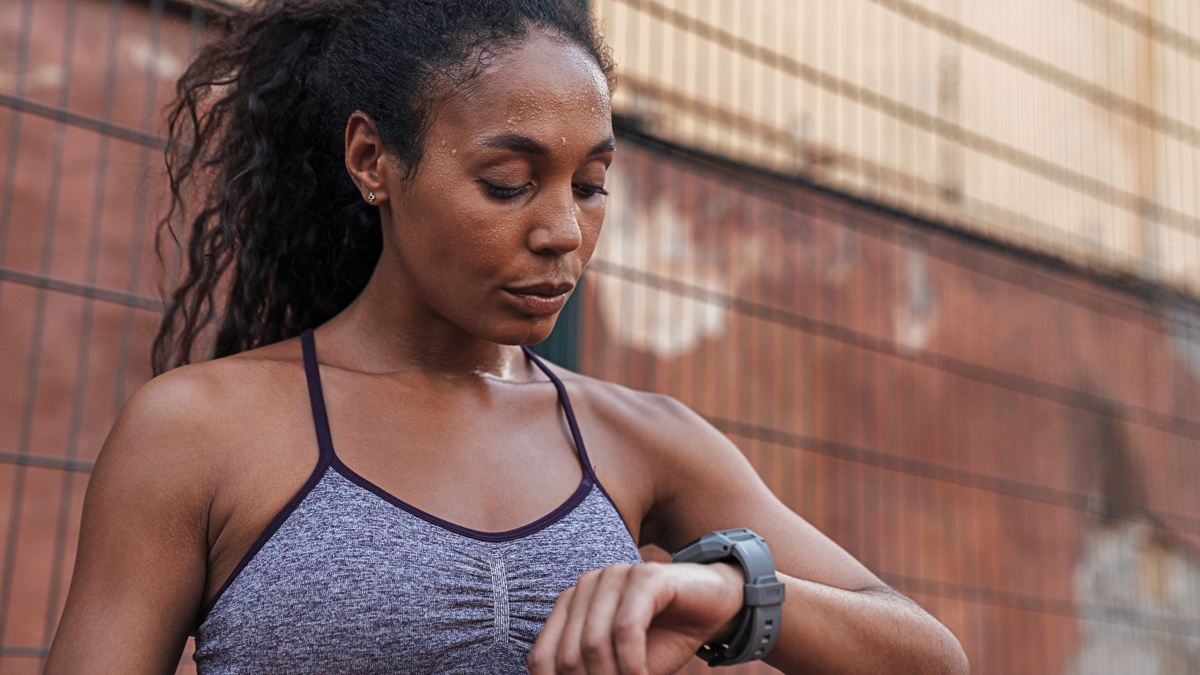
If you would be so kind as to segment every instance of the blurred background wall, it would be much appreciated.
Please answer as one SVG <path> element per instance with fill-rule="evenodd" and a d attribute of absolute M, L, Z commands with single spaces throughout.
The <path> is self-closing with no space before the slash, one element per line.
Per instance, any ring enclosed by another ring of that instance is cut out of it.
<path fill-rule="evenodd" d="M 731 437 L 783 500 L 948 625 L 962 641 L 976 673 L 1200 673 L 1200 148 L 1200 4 L 1185 0 L 594 0 L 589 3 L 613 46 L 622 80 L 613 104 L 621 151 L 609 178 L 609 213 L 595 260 L 544 352 L 581 372 L 678 397 Z M 211 19 L 228 3 L 100 0 L 1 0 L 0 25 L 0 673 L 38 672 L 66 593 L 87 472 L 118 409 L 149 374 L 149 346 L 175 262 L 169 247 L 165 266 L 153 255 L 153 224 L 164 212 L 160 111 Z"/>

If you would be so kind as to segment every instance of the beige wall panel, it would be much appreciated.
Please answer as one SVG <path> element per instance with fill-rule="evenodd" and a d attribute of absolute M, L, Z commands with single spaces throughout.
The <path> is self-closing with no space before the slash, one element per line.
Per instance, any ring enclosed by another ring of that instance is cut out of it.
<path fill-rule="evenodd" d="M 590 6 L 604 24 L 626 82 L 613 104 L 618 112 L 641 118 L 650 132 L 681 143 L 813 180 L 950 224 L 1117 274 L 1135 274 L 1185 290 L 1200 284 L 1200 262 L 1187 243 L 1200 231 L 1200 51 L 1199 8 L 1181 0 L 1135 0 L 1122 4 L 1098 0 L 820 0 L 721 2 L 686 0 L 595 0 Z"/>

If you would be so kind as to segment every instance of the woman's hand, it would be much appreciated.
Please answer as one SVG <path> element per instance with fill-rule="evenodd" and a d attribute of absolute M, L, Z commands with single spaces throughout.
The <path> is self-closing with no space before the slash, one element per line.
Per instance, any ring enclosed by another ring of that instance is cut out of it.
<path fill-rule="evenodd" d="M 562 592 L 527 660 L 531 675 L 605 674 L 656 675 L 675 672 L 684 666 L 702 644 L 731 637 L 743 605 L 744 574 L 738 569 L 723 562 L 709 565 L 648 563 L 636 565 L 613 565 L 581 575 L 577 585 Z"/>

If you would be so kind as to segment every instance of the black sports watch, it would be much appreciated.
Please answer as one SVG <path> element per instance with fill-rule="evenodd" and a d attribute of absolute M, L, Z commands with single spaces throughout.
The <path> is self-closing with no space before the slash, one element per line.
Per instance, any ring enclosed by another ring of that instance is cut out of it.
<path fill-rule="evenodd" d="M 671 562 L 713 563 L 733 559 L 739 563 L 746 577 L 744 589 L 744 614 L 740 627 L 727 644 L 712 643 L 703 645 L 696 654 L 711 666 L 730 665 L 764 658 L 772 649 L 778 640 L 785 590 L 785 585 L 776 578 L 773 558 L 764 539 L 745 527 L 715 532 L 705 535 L 672 555 Z"/>

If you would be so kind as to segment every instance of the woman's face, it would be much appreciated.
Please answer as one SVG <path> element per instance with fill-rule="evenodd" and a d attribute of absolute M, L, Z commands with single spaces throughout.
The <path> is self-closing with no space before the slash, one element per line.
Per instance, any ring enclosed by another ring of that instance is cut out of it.
<path fill-rule="evenodd" d="M 434 320 L 442 319 L 475 336 L 503 344 L 529 344 L 546 339 L 594 250 L 605 212 L 605 174 L 614 154 L 607 81 L 595 61 L 578 46 L 533 30 L 523 43 L 501 51 L 478 78 L 440 103 L 435 110 L 418 174 L 407 180 L 398 170 L 383 173 L 386 198 L 382 205 L 385 251 L 408 297 Z"/>

